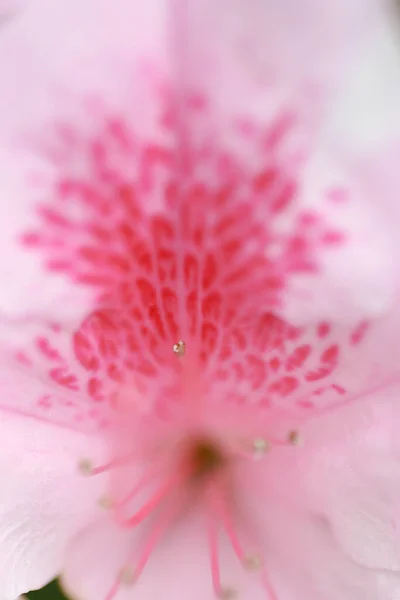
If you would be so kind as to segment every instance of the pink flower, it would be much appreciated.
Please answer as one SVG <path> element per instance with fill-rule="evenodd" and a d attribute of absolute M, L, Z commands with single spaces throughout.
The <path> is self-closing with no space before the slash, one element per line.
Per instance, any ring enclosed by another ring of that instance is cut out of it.
<path fill-rule="evenodd" d="M 335 159 L 335 133 L 325 134 L 328 99 L 338 84 L 343 59 L 354 49 L 354 17 L 379 18 L 374 2 L 319 6 L 319 2 L 220 2 L 146 2 L 135 8 L 131 1 L 37 2 L 33 1 L 3 30 L 0 41 L 4 92 L 0 98 L 2 208 L 1 251 L 2 449 L 0 467 L 4 477 L 0 506 L 0 576 L 4 598 L 11 599 L 61 572 L 66 590 L 80 598 L 166 597 L 226 598 L 237 592 L 243 597 L 289 599 L 394 598 L 399 588 L 395 547 L 397 450 L 389 418 L 395 413 L 388 392 L 397 381 L 397 315 L 382 316 L 393 294 L 392 243 L 383 217 L 366 201 L 358 178 Z M 374 393 L 385 399 L 378 407 L 365 402 L 363 419 L 352 400 Z M 313 320 L 303 311 L 313 301 Z M 355 273 L 356 285 L 348 285 L 347 275 Z M 347 324 L 332 321 L 343 312 Z M 383 462 L 388 469 L 377 484 Z M 344 404 L 343 413 L 330 414 Z"/>

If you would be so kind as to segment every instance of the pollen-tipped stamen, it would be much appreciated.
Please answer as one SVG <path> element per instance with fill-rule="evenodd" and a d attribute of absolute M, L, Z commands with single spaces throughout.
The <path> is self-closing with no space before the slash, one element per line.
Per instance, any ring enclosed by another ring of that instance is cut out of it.
<path fill-rule="evenodd" d="M 240 543 L 234 527 L 230 513 L 223 498 L 215 498 L 214 496 L 213 508 L 223 527 L 229 539 L 233 549 L 237 557 L 243 566 L 247 567 L 248 565 L 249 556 L 244 551 Z"/>
<path fill-rule="evenodd" d="M 159 470 L 153 469 L 149 471 L 146 471 L 133 488 L 129 492 L 129 493 L 120 500 L 114 503 L 114 507 L 118 510 L 120 509 L 133 499 L 140 491 L 153 481 L 157 474 Z"/>
<path fill-rule="evenodd" d="M 152 529 L 145 545 L 134 567 L 135 557 L 131 557 L 120 571 L 118 576 L 105 599 L 106 600 L 113 600 L 121 585 L 132 585 L 138 580 L 161 538 L 167 530 L 175 517 L 181 509 L 179 501 L 178 504 L 172 503 L 163 512 L 160 518 L 155 523 Z"/>
<path fill-rule="evenodd" d="M 122 466 L 131 462 L 136 456 L 131 454 L 121 457 L 117 458 L 103 465 L 98 466 L 94 466 L 92 461 L 88 458 L 82 458 L 78 463 L 78 468 L 81 474 L 87 476 L 92 476 L 104 473 L 109 471 L 114 468 Z"/>
<path fill-rule="evenodd" d="M 278 600 L 267 573 L 260 553 L 248 554 L 245 553 L 236 533 L 229 510 L 222 498 L 218 499 L 219 501 L 213 503 L 219 518 L 230 541 L 234 551 L 239 560 L 245 568 L 252 571 L 261 572 L 261 578 L 263 586 L 268 594 L 269 600 Z"/>
<path fill-rule="evenodd" d="M 232 598 L 236 595 L 235 590 L 232 588 L 223 587 L 221 583 L 220 568 L 218 545 L 218 532 L 214 514 L 210 510 L 209 516 L 208 531 L 207 529 L 208 537 L 209 551 L 212 583 L 215 595 L 215 596 L 221 600 Z"/>

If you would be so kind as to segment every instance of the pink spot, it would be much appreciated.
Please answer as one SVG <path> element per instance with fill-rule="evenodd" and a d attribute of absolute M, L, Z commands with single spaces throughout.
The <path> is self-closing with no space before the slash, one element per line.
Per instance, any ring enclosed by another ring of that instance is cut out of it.
<path fill-rule="evenodd" d="M 348 201 L 349 197 L 348 195 L 348 191 L 342 188 L 332 188 L 327 192 L 326 196 L 328 200 L 336 204 L 342 204 Z"/>
<path fill-rule="evenodd" d="M 304 345 L 296 348 L 292 354 L 288 358 L 285 365 L 287 371 L 292 371 L 296 369 L 301 368 L 311 353 L 311 345 Z"/>
<path fill-rule="evenodd" d="M 318 337 L 322 339 L 323 339 L 328 336 L 331 331 L 331 328 L 329 324 L 330 323 L 322 322 L 318 325 L 317 331 Z"/>
<path fill-rule="evenodd" d="M 80 363 L 86 370 L 90 371 L 94 371 L 98 370 L 99 366 L 99 359 L 95 356 L 93 347 L 86 336 L 81 332 L 83 331 L 79 331 L 74 334 L 73 339 L 73 345 L 76 358 L 78 359 Z"/>
<path fill-rule="evenodd" d="M 76 376 L 66 371 L 64 367 L 59 367 L 50 370 L 49 374 L 52 380 L 61 386 L 71 390 L 77 391 L 79 388 L 78 382 Z"/>
<path fill-rule="evenodd" d="M 44 338 L 45 337 L 41 337 L 36 340 L 37 348 L 42 352 L 44 356 L 50 360 L 58 361 L 62 361 L 62 358 L 60 354 L 56 349 L 52 347 L 48 339 Z"/>
<path fill-rule="evenodd" d="M 96 401 L 100 401 L 104 400 L 104 396 L 102 393 L 102 388 L 103 388 L 102 384 L 100 380 L 94 377 L 93 377 L 88 380 L 87 385 L 87 391 L 89 395 L 92 399 Z"/>
<path fill-rule="evenodd" d="M 359 344 L 364 338 L 367 331 L 369 327 L 369 323 L 366 321 L 362 321 L 352 332 L 350 338 L 351 343 L 355 345 Z"/>
<path fill-rule="evenodd" d="M 294 377 L 289 376 L 285 376 L 280 379 L 269 386 L 270 392 L 274 392 L 283 397 L 285 397 L 291 394 L 298 388 L 299 384 L 298 380 Z"/>
<path fill-rule="evenodd" d="M 329 347 L 322 353 L 321 358 L 321 359 L 323 363 L 336 364 L 338 359 L 339 351 L 339 347 L 335 344 Z"/>
<path fill-rule="evenodd" d="M 327 231 L 322 235 L 321 240 L 321 242 L 326 245 L 338 245 L 344 242 L 345 238 L 345 236 L 342 232 L 338 231 L 330 230 L 331 231 Z"/>

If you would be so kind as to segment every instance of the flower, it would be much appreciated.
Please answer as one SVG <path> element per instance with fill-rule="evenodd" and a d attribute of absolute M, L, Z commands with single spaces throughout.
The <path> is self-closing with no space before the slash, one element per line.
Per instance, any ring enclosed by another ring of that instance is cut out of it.
<path fill-rule="evenodd" d="M 363 543 L 353 503 L 360 497 L 344 467 L 357 464 L 355 445 L 377 446 L 390 463 L 384 489 L 395 499 L 396 447 L 386 411 L 366 404 L 364 422 L 352 404 L 356 397 L 386 392 L 396 383 L 396 315 L 383 316 L 391 294 L 390 249 L 367 207 L 361 213 L 356 184 L 332 169 L 332 157 L 320 140 L 326 109 L 326 94 L 338 82 L 337 42 L 345 46 L 352 9 L 335 2 L 324 17 L 316 3 L 304 3 L 327 23 L 327 54 L 310 62 L 310 51 L 321 38 L 318 27 L 299 37 L 295 55 L 287 50 L 287 15 L 302 19 L 295 4 L 249 3 L 225 4 L 152 2 L 134 9 L 129 2 L 47 2 L 36 0 L 6 27 L 0 41 L 0 56 L 7 52 L 10 81 L 0 102 L 18 104 L 21 90 L 46 70 L 47 85 L 30 87 L 33 97 L 3 123 L 1 175 L 7 204 L 3 219 L 1 272 L 2 442 L 0 468 L 6 479 L 1 499 L 2 521 L 0 574 L 5 598 L 11 599 L 62 571 L 62 581 L 72 596 L 110 600 L 137 593 L 142 599 L 161 596 L 219 597 L 322 598 L 388 598 L 398 590 L 393 546 L 396 516 L 390 501 L 382 501 L 386 529 L 379 537 L 389 548 L 385 554 Z M 361 317 L 335 324 L 326 286 L 345 257 L 351 265 L 365 231 L 375 262 L 349 293 L 339 293 L 339 306 L 362 306 Z M 372 457 L 368 469 L 362 464 L 357 479 L 371 493 L 377 477 Z M 300 292 L 314 302 L 316 319 L 302 324 Z M 383 292 L 363 302 L 361 281 L 382 283 Z M 270 47 L 281 50 L 276 59 L 263 51 L 266 26 Z M 344 434 L 344 419 L 354 427 L 348 439 Z M 343 418 L 329 414 L 341 405 Z M 322 67 L 329 65 L 329 77 L 322 78 Z M 385 347 L 385 365 L 377 354 Z M 351 227 L 343 223 L 352 214 Z"/>

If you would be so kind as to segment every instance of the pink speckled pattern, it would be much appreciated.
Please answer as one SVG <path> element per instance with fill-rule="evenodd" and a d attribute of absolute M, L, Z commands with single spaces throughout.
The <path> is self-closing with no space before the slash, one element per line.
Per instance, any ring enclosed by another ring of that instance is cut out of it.
<path fill-rule="evenodd" d="M 152 0 L 135 6 L 127 0 L 33 1 L 0 38 L 0 55 L 13 48 L 15 61 L 4 62 L 4 94 L 0 99 L 0 174 L 4 201 L 0 201 L 0 423 L 3 451 L 0 455 L 0 586 L 9 600 L 61 573 L 64 589 L 79 600 L 154 600 L 161 598 L 272 600 L 393 600 L 400 588 L 394 551 L 378 551 L 359 533 L 357 505 L 368 496 L 382 518 L 384 533 L 375 536 L 392 548 L 397 514 L 392 510 L 399 486 L 385 482 L 374 496 L 378 469 L 363 436 L 362 425 L 395 474 L 397 446 L 388 419 L 366 396 L 378 396 L 382 403 L 399 382 L 397 359 L 398 315 L 384 312 L 391 298 L 385 289 L 372 311 L 360 311 L 356 318 L 334 319 L 312 287 L 333 278 L 326 299 L 354 266 L 354 241 L 360 238 L 372 257 L 385 228 L 362 203 L 358 178 L 343 176 L 344 166 L 328 155 L 320 140 L 330 95 L 340 80 L 342 50 L 356 47 L 353 9 L 340 1 L 320 9 L 314 0 L 276 2 L 220 2 Z M 296 304 L 292 281 L 301 281 L 313 318 L 287 320 L 286 310 Z M 387 245 L 366 273 L 369 283 L 376 269 L 391 284 Z M 371 24 L 377 2 L 364 2 L 365 24 Z M 362 447 L 371 464 L 357 462 L 357 447 Z M 8 120 L 2 117 L 7 104 L 15 107 Z M 364 486 L 360 495 L 352 488 L 355 480 Z M 28 103 L 20 89 L 32 90 Z"/>

